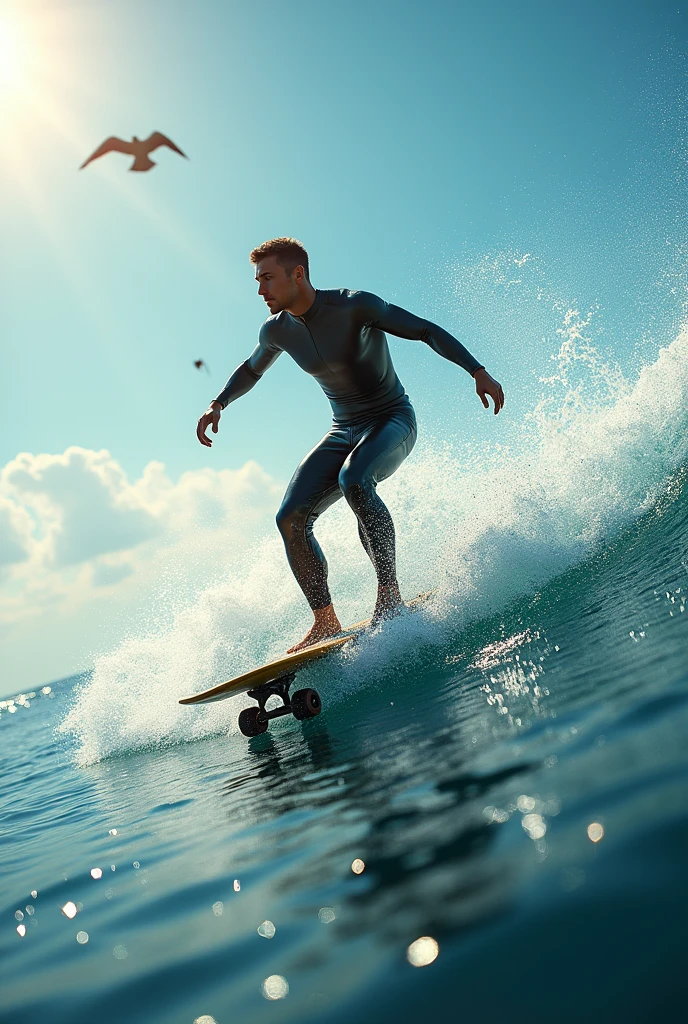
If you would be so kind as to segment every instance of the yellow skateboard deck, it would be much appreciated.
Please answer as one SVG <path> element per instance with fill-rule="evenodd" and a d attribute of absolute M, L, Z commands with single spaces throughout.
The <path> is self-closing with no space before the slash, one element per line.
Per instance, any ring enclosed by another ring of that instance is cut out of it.
<path fill-rule="evenodd" d="M 180 699 L 179 703 L 185 705 L 203 704 L 225 699 L 277 681 L 287 676 L 294 675 L 307 664 L 323 657 L 359 636 L 370 625 L 370 620 L 365 620 L 352 626 L 333 637 L 294 653 L 290 654 L 195 695 Z M 405 605 L 410 610 L 416 610 L 434 595 L 434 590 L 420 595 Z"/>

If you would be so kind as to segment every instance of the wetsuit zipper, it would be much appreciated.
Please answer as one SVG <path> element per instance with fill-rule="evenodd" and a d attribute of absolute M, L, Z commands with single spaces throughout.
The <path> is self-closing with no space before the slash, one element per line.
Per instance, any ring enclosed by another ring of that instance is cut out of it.
<path fill-rule="evenodd" d="M 298 318 L 306 329 L 308 333 L 317 356 L 322 364 L 328 372 L 331 372 L 329 367 L 322 357 L 319 351 L 318 347 L 307 323 L 303 317 L 298 317 Z"/>

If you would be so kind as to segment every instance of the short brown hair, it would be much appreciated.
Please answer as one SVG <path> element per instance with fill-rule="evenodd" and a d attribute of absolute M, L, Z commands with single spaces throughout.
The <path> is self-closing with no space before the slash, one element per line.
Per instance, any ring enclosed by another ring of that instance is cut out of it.
<path fill-rule="evenodd" d="M 270 256 L 276 256 L 278 264 L 284 267 L 290 276 L 296 266 L 303 266 L 306 277 L 309 281 L 309 258 L 304 246 L 296 239 L 288 237 L 280 237 L 265 242 L 252 250 L 249 257 L 252 264 L 257 264 L 263 259 Z"/>

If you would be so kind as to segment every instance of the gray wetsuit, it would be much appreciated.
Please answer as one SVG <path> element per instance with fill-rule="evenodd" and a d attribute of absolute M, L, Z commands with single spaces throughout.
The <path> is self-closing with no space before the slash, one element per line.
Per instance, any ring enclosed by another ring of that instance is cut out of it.
<path fill-rule="evenodd" d="M 327 580 L 327 563 L 312 530 L 318 516 L 343 495 L 357 516 L 360 539 L 373 564 L 380 584 L 389 585 L 395 582 L 395 537 L 391 515 L 375 490 L 378 483 L 391 475 L 411 451 L 416 439 L 415 413 L 392 364 L 385 332 L 411 340 L 423 341 L 439 354 L 473 374 L 482 366 L 459 341 L 440 327 L 370 293 L 345 290 L 318 290 L 312 306 L 300 317 L 283 311 L 263 322 L 257 346 L 249 358 L 237 368 L 216 400 L 224 407 L 249 391 L 283 351 L 289 353 L 299 366 L 317 380 L 332 405 L 333 427 L 299 465 L 289 485 L 276 519 L 293 573 L 313 609 L 325 607 L 331 601 Z"/>

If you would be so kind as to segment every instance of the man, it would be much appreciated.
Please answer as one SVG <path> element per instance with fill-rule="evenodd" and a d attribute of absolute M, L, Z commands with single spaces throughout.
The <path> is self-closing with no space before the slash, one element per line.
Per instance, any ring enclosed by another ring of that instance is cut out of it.
<path fill-rule="evenodd" d="M 310 282 L 308 254 L 296 239 L 277 237 L 250 252 L 258 288 L 272 315 L 261 326 L 258 345 L 249 358 L 232 374 L 224 388 L 198 421 L 197 436 L 202 445 L 213 446 L 206 434 L 208 426 L 217 434 L 221 413 L 231 402 L 250 391 L 283 351 L 289 353 L 299 366 L 316 379 L 332 404 L 333 427 L 300 464 L 290 482 L 277 517 L 289 564 L 314 614 L 314 624 L 302 641 L 288 650 L 294 652 L 338 633 L 342 628 L 333 607 L 327 582 L 327 563 L 313 532 L 314 522 L 323 511 L 344 495 L 357 518 L 360 539 L 375 569 L 379 586 L 373 623 L 396 614 L 403 604 L 396 575 L 394 526 L 389 511 L 376 492 L 376 485 L 394 472 L 412 450 L 417 436 L 414 410 L 394 370 L 384 331 L 410 340 L 422 340 L 443 357 L 463 367 L 475 380 L 476 390 L 485 408 L 489 408 L 488 396 L 492 398 L 496 415 L 505 403 L 502 388 L 460 342 L 443 329 L 369 293 L 345 290 L 316 290 Z"/>

